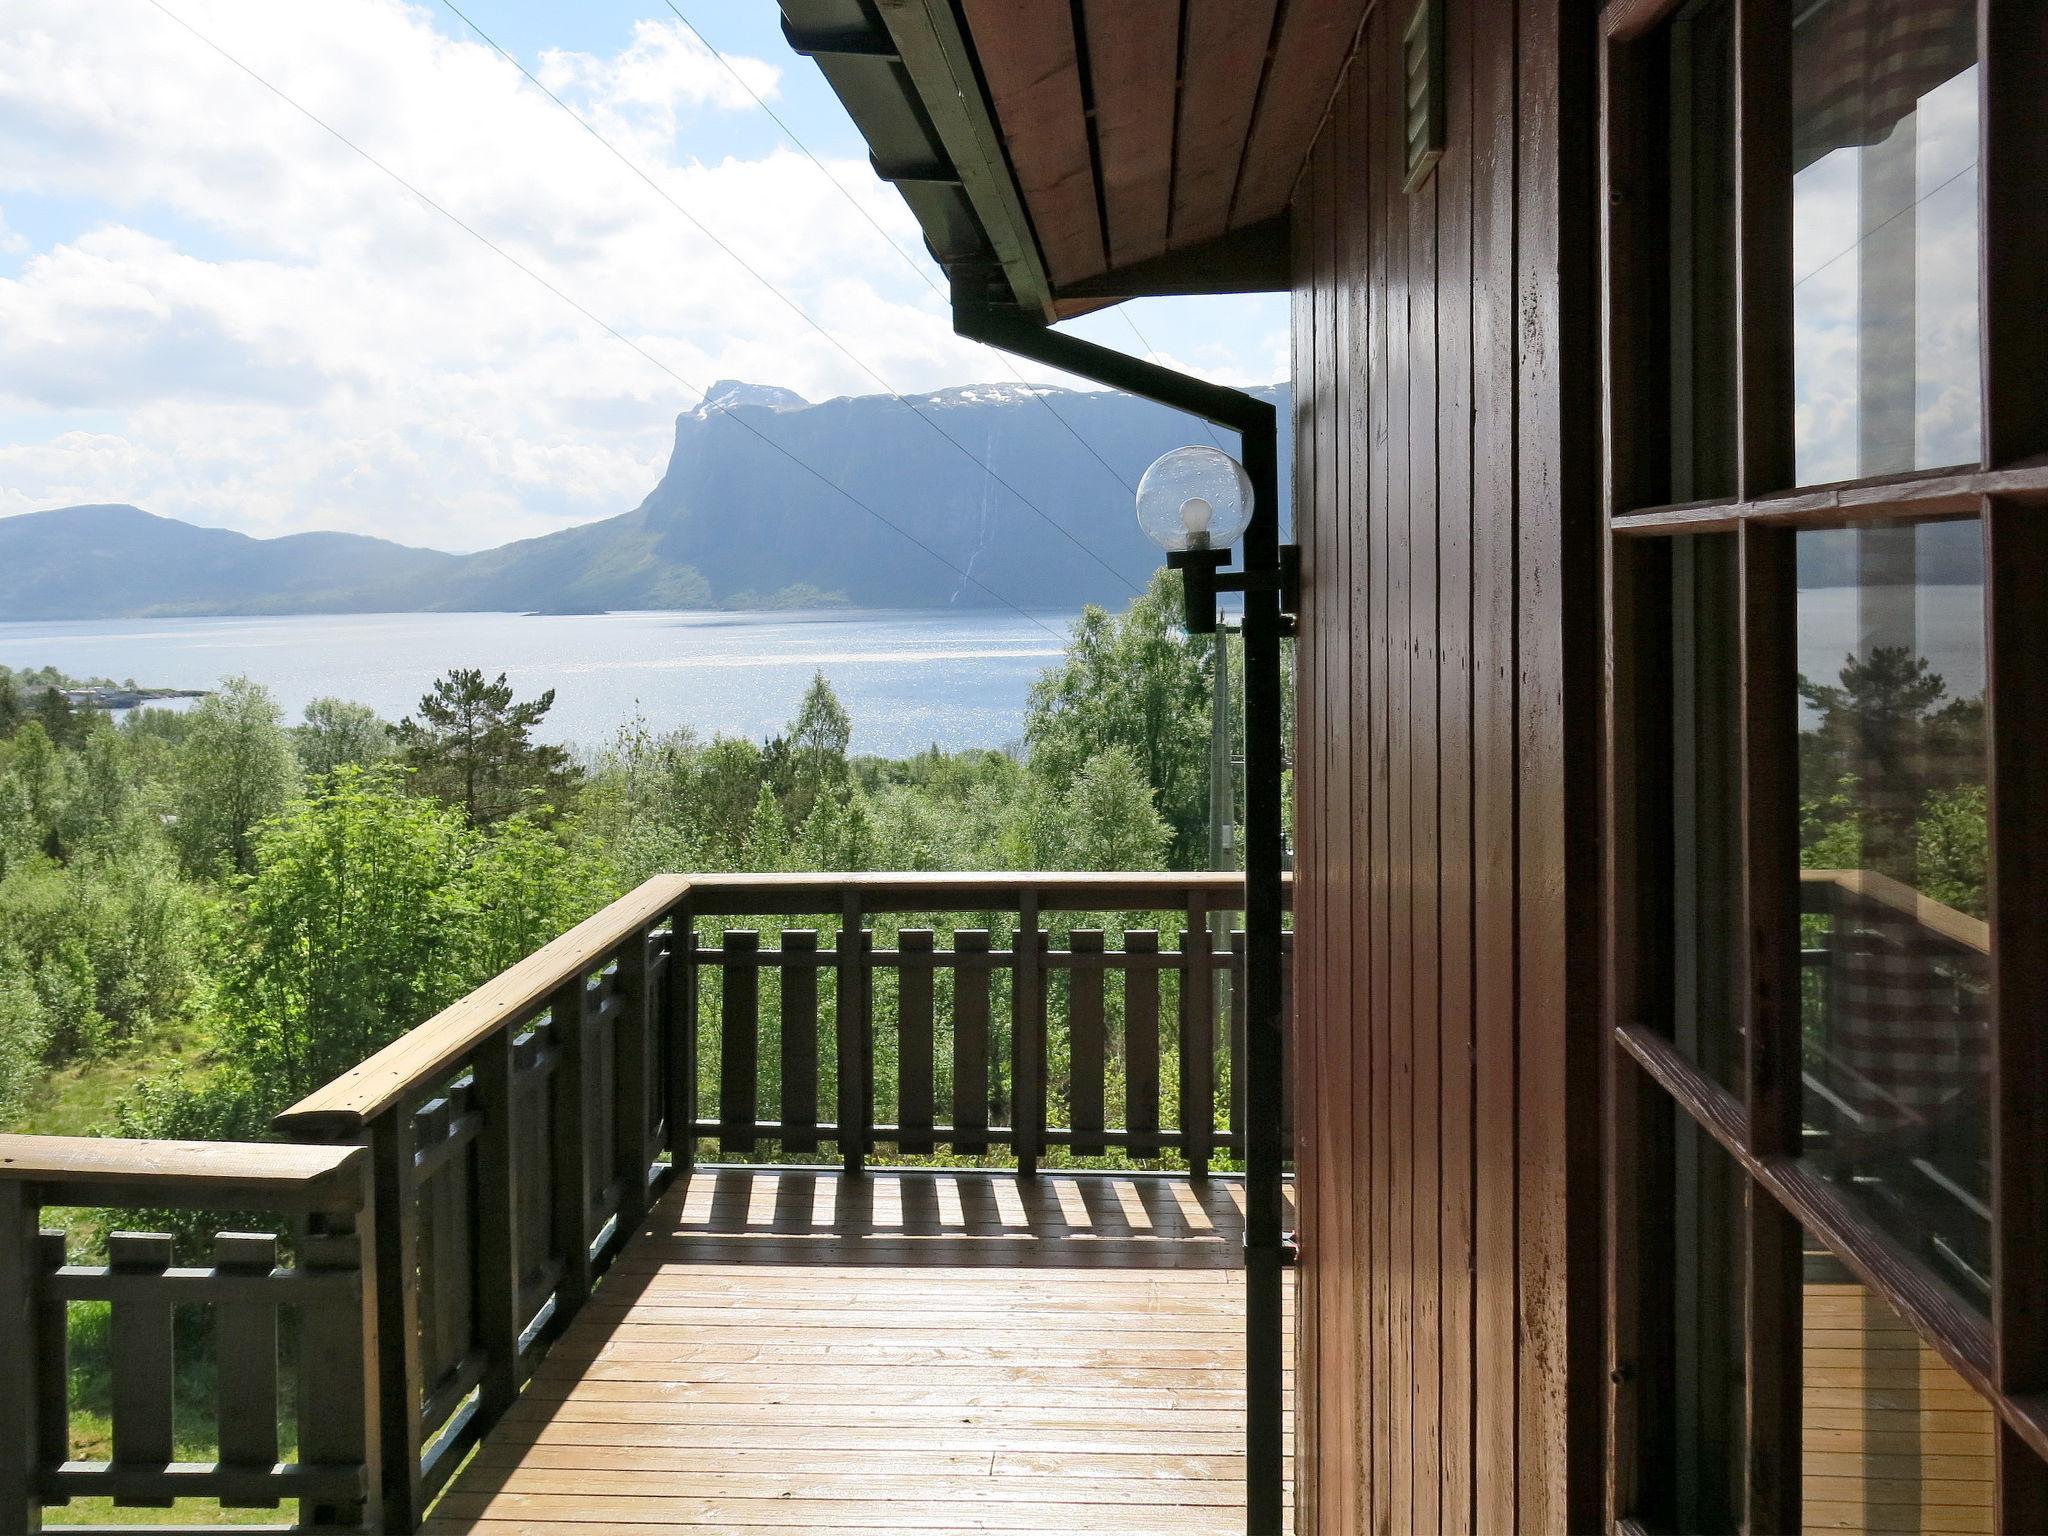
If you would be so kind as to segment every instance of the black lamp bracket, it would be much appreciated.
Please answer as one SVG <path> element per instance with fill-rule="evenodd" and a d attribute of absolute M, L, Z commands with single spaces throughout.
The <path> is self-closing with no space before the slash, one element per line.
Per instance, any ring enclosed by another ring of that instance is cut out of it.
<path fill-rule="evenodd" d="M 1278 591 L 1282 616 L 1282 634 L 1294 633 L 1293 617 L 1299 602 L 1299 546 L 1290 544 L 1279 547 L 1277 569 L 1224 572 L 1231 553 L 1225 549 L 1170 550 L 1165 558 L 1168 567 L 1182 572 L 1185 626 L 1190 634 L 1212 634 L 1217 626 L 1217 595 L 1222 592 Z"/>

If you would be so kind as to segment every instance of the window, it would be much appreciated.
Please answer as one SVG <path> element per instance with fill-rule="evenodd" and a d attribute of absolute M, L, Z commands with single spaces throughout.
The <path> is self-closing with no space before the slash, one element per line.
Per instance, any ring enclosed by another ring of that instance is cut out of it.
<path fill-rule="evenodd" d="M 2048 49 L 1995 46 L 2042 23 L 2036 0 L 1610 0 L 1603 8 L 1609 662 L 1608 1113 L 1611 1520 L 1649 1530 L 2048 1530 L 2048 1278 L 2048 768 L 2048 408 L 2041 407 L 2048 199 L 2030 176 L 2048 159 Z"/>

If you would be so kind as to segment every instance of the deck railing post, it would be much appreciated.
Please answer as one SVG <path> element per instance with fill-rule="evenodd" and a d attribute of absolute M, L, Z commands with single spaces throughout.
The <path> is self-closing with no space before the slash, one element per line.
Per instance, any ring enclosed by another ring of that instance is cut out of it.
<path fill-rule="evenodd" d="M 482 1420 L 486 1428 L 513 1404 L 519 1385 L 521 1206 L 518 1171 L 514 1046 L 515 1029 L 508 1024 L 480 1045 L 473 1065 L 474 1087 L 472 1102 L 483 1115 L 477 1143 L 477 1198 L 471 1214 L 475 1224 L 477 1334 L 485 1362 L 479 1388 Z"/>
<path fill-rule="evenodd" d="M 38 1352 L 35 1347 L 38 1280 L 38 1204 L 31 1189 L 12 1181 L 0 1183 L 0 1359 L 19 1362 L 19 1375 L 9 1389 L 0 1392 L 0 1519 L 10 1528 L 30 1533 L 42 1530 L 41 1507 L 37 1486 L 39 1453 L 44 1441 L 36 1420 L 42 1394 L 35 1373 Z"/>
<path fill-rule="evenodd" d="M 1180 1125 L 1183 1135 L 1183 1152 L 1192 1178 L 1207 1179 L 1214 1134 L 1214 1044 L 1215 1034 L 1214 971 L 1211 959 L 1211 937 L 1201 896 L 1190 896 L 1186 923 L 1181 936 L 1180 1057 Z"/>
<path fill-rule="evenodd" d="M 371 1122 L 370 1132 L 375 1230 L 379 1428 L 379 1439 L 383 1478 L 382 1501 L 388 1528 L 415 1530 L 425 1512 L 421 1461 L 423 1389 L 419 1321 L 419 1205 L 414 1160 L 416 1139 L 413 1103 L 403 1098 Z"/>
<path fill-rule="evenodd" d="M 304 1526 L 371 1530 L 410 1529 L 385 1522 L 383 1507 L 381 1362 L 379 1348 L 380 1289 L 377 1260 L 374 1178 L 366 1175 L 363 1211 L 333 1215 L 315 1214 L 301 1221 L 299 1239 L 300 1262 L 309 1274 L 352 1273 L 358 1281 L 354 1304 L 304 1308 L 298 1332 L 301 1384 L 318 1382 L 318 1391 L 301 1390 L 298 1404 L 299 1458 L 306 1465 L 362 1465 L 364 1498 L 352 1503 L 301 1501 L 300 1522 Z"/>

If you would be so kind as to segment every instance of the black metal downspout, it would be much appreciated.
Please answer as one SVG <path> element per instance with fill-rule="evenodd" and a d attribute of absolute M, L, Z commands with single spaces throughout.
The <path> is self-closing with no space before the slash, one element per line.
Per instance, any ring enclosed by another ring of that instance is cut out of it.
<path fill-rule="evenodd" d="M 1243 539 L 1243 571 L 1251 580 L 1244 596 L 1246 751 L 1246 1173 L 1247 1529 L 1250 1536 L 1281 1536 L 1283 1527 L 1282 1190 L 1282 791 L 1283 753 L 1281 709 L 1282 566 L 1277 483 L 1277 414 L 1273 404 L 1054 330 L 1017 311 L 955 301 L 955 330 L 967 337 L 1206 419 L 1240 434 L 1244 467 L 1254 487 L 1254 512 Z"/>

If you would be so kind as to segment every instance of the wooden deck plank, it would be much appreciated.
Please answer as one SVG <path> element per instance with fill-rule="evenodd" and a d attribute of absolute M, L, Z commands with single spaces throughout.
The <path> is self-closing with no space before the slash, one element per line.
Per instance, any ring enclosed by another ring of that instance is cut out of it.
<path fill-rule="evenodd" d="M 886 1173 L 850 1180 L 833 1171 L 706 1169 L 673 1185 L 517 1402 L 434 1509 L 429 1531 L 546 1532 L 637 1526 L 774 1530 L 1239 1531 L 1243 1520 L 1242 1190 L 1234 1185 L 1108 1176 Z"/>

